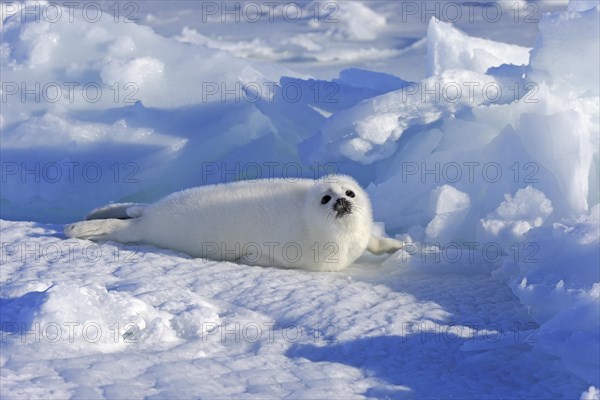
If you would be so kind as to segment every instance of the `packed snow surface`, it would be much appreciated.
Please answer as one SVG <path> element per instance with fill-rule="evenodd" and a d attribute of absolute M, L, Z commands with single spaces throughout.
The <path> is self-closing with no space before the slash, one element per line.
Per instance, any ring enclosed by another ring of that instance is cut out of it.
<path fill-rule="evenodd" d="M 261 2 L 241 2 L 239 8 L 221 9 L 223 2 L 130 3 L 136 8 L 82 7 L 53 20 L 54 2 L 2 3 L 0 154 L 2 158 L 0 306 L 0 393 L 3 398 L 198 398 L 230 397 L 353 398 L 599 398 L 600 376 L 600 147 L 599 8 L 596 1 L 564 2 L 401 2 L 305 2 L 261 8 Z M 186 187 L 241 179 L 319 177 L 331 171 L 354 175 L 370 194 L 378 233 L 405 240 L 406 248 L 388 256 L 364 256 L 347 270 L 336 273 L 315 273 L 214 262 L 147 246 L 66 239 L 61 226 L 108 202 L 149 202 Z"/>

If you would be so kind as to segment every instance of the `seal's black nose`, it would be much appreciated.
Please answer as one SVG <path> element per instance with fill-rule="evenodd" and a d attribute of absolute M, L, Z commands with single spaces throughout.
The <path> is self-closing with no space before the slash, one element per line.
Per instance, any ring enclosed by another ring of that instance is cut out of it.
<path fill-rule="evenodd" d="M 347 214 L 351 213 L 352 209 L 352 204 L 346 199 L 342 197 L 337 199 L 333 207 L 333 210 L 337 213 L 336 217 L 340 217 L 346 214 Z"/>

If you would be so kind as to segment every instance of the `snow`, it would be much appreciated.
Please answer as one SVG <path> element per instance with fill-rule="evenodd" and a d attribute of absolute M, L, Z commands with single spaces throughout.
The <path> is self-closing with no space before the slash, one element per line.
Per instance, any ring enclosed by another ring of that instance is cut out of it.
<path fill-rule="evenodd" d="M 533 323 L 508 287 L 495 282 L 478 264 L 468 275 L 450 273 L 461 266 L 451 263 L 433 265 L 446 273 L 422 272 L 420 255 L 404 257 L 381 268 L 381 257 L 367 257 L 345 273 L 311 273 L 211 262 L 144 246 L 137 247 L 64 240 L 58 226 L 2 221 L 3 239 L 18 242 L 17 248 L 4 249 L 2 298 L 3 316 L 2 388 L 3 396 L 73 397 L 121 397 L 137 393 L 159 397 L 202 397 L 218 393 L 223 396 L 320 396 L 335 387 L 339 397 L 384 393 L 399 397 L 403 393 L 443 395 L 448 389 L 465 398 L 485 393 L 490 399 L 509 394 L 536 397 L 574 396 L 573 385 L 582 392 L 590 386 L 560 367 L 521 349 L 527 336 L 515 340 L 514 322 Z M 473 359 L 462 345 L 472 343 L 493 344 L 505 336 L 515 348 L 492 350 Z M 428 378 L 437 375 L 440 384 L 431 389 Z M 36 243 L 39 247 L 35 261 L 30 253 Z M 495 366 L 482 371 L 480 362 Z M 532 385 L 534 370 L 540 381 Z M 47 382 L 45 389 L 34 383 Z M 498 363 L 498 358 L 514 361 Z"/>
<path fill-rule="evenodd" d="M 452 19 L 455 2 L 408 3 L 404 2 L 306 2 L 251 11 L 265 4 L 244 2 L 227 17 L 217 4 L 141 2 L 134 14 L 124 7 L 116 20 L 108 2 L 95 23 L 75 8 L 72 19 L 47 20 L 32 12 L 22 20 L 22 11 L 53 7 L 47 2 L 1 3 L 2 107 L 0 113 L 2 170 L 0 276 L 1 398 L 243 397 L 342 398 L 599 398 L 600 378 L 600 69 L 597 1 L 565 1 L 461 4 L 463 18 Z M 205 260 L 149 246 L 65 239 L 61 227 L 110 202 L 151 202 L 168 193 L 191 186 L 258 177 L 318 177 L 331 171 L 354 175 L 370 194 L 378 233 L 406 241 L 406 248 L 388 256 L 365 255 L 346 271 L 336 273 L 289 271 Z M 492 23 L 487 12 L 499 10 L 502 18 Z"/>

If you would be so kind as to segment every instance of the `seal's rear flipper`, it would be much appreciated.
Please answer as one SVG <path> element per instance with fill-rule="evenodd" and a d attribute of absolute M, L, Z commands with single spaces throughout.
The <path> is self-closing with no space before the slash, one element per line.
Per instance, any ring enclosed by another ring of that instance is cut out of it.
<path fill-rule="evenodd" d="M 132 203 L 114 203 L 93 210 L 86 216 L 86 220 L 113 219 L 131 219 L 140 217 L 147 206 L 146 204 Z"/>
<path fill-rule="evenodd" d="M 134 220 L 108 219 L 96 220 L 78 222 L 65 226 L 64 231 L 67 237 L 92 240 L 97 241 L 111 240 L 121 242 L 136 242 L 140 240 L 136 232 Z"/>

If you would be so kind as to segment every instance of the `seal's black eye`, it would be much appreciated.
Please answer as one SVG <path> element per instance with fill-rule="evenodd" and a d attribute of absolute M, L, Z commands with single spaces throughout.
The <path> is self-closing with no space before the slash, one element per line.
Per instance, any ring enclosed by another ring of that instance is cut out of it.
<path fill-rule="evenodd" d="M 325 195 L 321 200 L 321 204 L 326 204 L 331 200 L 331 196 L 327 195 Z"/>
<path fill-rule="evenodd" d="M 349 190 L 348 189 L 345 193 L 348 197 L 353 198 L 355 197 L 355 193 L 353 191 Z"/>

